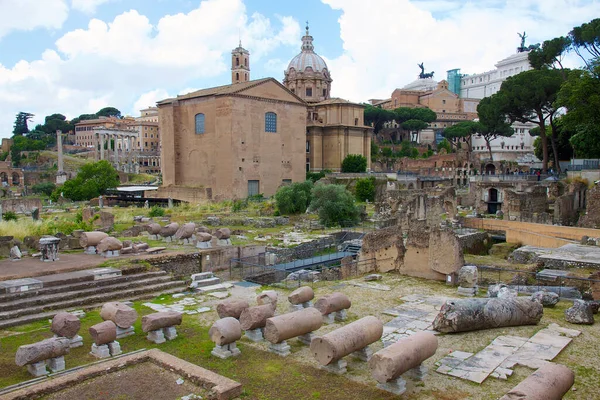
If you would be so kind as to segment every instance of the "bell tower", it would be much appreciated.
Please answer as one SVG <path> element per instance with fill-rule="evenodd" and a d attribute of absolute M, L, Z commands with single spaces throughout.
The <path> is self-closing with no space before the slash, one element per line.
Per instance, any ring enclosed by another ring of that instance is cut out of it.
<path fill-rule="evenodd" d="M 232 73 L 232 84 L 250 81 L 250 65 L 249 54 L 248 50 L 243 48 L 240 40 L 239 46 L 232 50 L 232 65 L 231 69 Z"/>

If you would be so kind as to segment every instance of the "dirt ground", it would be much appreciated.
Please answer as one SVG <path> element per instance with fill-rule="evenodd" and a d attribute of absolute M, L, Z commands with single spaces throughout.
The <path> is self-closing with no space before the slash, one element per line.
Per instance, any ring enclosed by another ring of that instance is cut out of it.
<path fill-rule="evenodd" d="M 182 383 L 176 383 L 182 377 L 150 362 L 145 362 L 121 370 L 84 381 L 73 387 L 57 392 L 45 397 L 46 400 L 95 400 L 99 399 L 108 400 L 145 400 L 150 399 L 173 400 L 192 394 L 206 398 L 206 390 L 182 379 Z"/>

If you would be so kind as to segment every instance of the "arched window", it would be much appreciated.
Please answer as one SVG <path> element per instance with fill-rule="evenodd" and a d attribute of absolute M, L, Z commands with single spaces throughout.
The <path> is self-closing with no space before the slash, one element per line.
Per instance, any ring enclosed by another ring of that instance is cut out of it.
<path fill-rule="evenodd" d="M 239 81 L 239 73 L 236 73 L 236 81 Z"/>
<path fill-rule="evenodd" d="M 245 66 L 248 66 L 248 61 L 246 57 L 244 60 Z"/>
<path fill-rule="evenodd" d="M 241 65 L 239 63 L 239 57 L 236 57 L 236 66 L 237 66 Z"/>
<path fill-rule="evenodd" d="M 195 133 L 198 134 L 204 134 L 205 132 L 205 115 L 202 113 L 200 113 L 195 115 Z"/>
<path fill-rule="evenodd" d="M 248 75 L 249 74 L 245 73 L 245 80 L 248 81 Z"/>
<path fill-rule="evenodd" d="M 265 132 L 271 132 L 276 133 L 277 131 L 277 115 L 273 112 L 267 112 L 265 115 Z"/>

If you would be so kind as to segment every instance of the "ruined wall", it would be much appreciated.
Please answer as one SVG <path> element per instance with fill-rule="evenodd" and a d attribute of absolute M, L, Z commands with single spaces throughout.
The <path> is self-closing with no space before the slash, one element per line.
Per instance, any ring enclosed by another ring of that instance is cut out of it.
<path fill-rule="evenodd" d="M 393 226 L 375 231 L 367 234 L 363 239 L 361 251 L 359 255 L 359 260 L 376 259 L 375 267 L 376 271 L 381 272 L 397 271 L 400 267 L 401 261 L 405 251 L 402 231 L 397 226 Z M 372 272 L 365 270 L 359 273 Z M 370 267 L 366 263 L 363 267 Z"/>
<path fill-rule="evenodd" d="M 446 281 L 446 275 L 457 272 L 464 264 L 463 254 L 461 244 L 452 231 L 441 230 L 437 227 L 430 231 L 427 227 L 426 221 L 412 221 L 405 240 L 400 227 L 390 227 L 367 234 L 363 239 L 363 245 L 360 255 L 361 260 L 372 258 L 376 260 L 374 269 L 378 272 L 396 271 L 402 274 L 422 278 L 442 281 Z M 359 271 L 362 273 L 371 271 Z"/>
<path fill-rule="evenodd" d="M 398 219 L 401 226 L 408 226 L 409 220 L 427 220 L 429 225 L 435 225 L 441 222 L 441 214 L 446 213 L 452 217 L 456 214 L 456 196 L 454 187 L 448 188 L 414 189 L 397 189 L 387 190 L 384 195 L 376 201 L 375 208 L 377 214 L 382 218 Z"/>
<path fill-rule="evenodd" d="M 586 213 L 580 218 L 578 222 L 578 226 L 582 227 L 591 228 L 600 228 L 600 185 L 594 185 L 594 187 L 587 192 L 586 205 Z"/>
<path fill-rule="evenodd" d="M 522 220 L 522 211 L 526 211 L 531 214 L 542 213 L 546 212 L 547 206 L 547 192 L 545 187 L 539 186 L 535 186 L 524 192 L 520 192 L 510 189 L 504 189 L 504 202 L 502 208 L 505 218 L 515 217 L 518 220 Z"/>
<path fill-rule="evenodd" d="M 23 213 L 26 212 L 30 212 L 37 208 L 37 209 L 42 210 L 42 200 L 39 198 L 13 198 L 11 199 L 1 200 L 0 203 L 2 207 L 2 212 L 10 211 L 15 212 L 19 212 Z"/>
<path fill-rule="evenodd" d="M 212 199 L 212 191 L 210 188 L 198 187 L 167 186 L 166 186 L 162 186 L 154 191 L 145 191 L 143 195 L 147 198 L 170 198 L 192 203 L 201 203 Z"/>

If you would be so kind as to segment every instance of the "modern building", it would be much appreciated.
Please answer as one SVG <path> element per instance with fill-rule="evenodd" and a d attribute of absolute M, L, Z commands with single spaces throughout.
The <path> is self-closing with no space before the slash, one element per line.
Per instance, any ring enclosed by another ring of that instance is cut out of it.
<path fill-rule="evenodd" d="M 502 84 L 507 78 L 531 69 L 528 59 L 529 50 L 521 46 L 516 53 L 498 62 L 495 69 L 481 73 L 469 75 L 460 74 L 460 69 L 455 69 L 448 71 L 449 88 L 461 98 L 480 99 L 491 96 L 499 91 Z M 531 156 L 534 151 L 534 137 L 530 136 L 529 131 L 536 126 L 530 123 L 526 124 L 515 122 L 513 128 L 515 132 L 513 136 L 507 138 L 503 137 L 494 139 L 490 143 L 493 160 L 515 161 L 519 163 L 532 163 Z M 489 159 L 489 152 L 484 139 L 478 135 L 473 135 L 471 143 L 473 153 L 481 159 Z"/>

